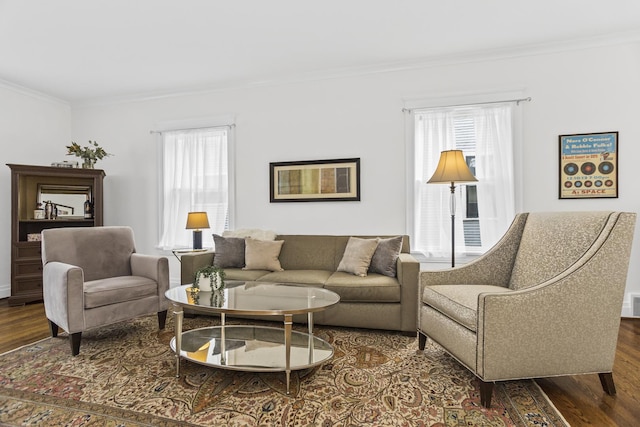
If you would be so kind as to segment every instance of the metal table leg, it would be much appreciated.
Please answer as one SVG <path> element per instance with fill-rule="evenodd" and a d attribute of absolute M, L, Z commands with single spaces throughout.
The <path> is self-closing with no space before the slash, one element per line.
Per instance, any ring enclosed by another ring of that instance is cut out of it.
<path fill-rule="evenodd" d="M 293 315 L 289 314 L 284 315 L 285 353 L 285 362 L 286 384 L 286 393 L 289 394 L 290 390 L 290 376 L 291 372 L 290 363 L 291 343 L 292 321 L 292 316 Z"/>
<path fill-rule="evenodd" d="M 176 377 L 179 378 L 180 374 L 180 359 L 182 340 L 182 331 L 183 315 L 184 315 L 182 307 L 174 303 L 173 308 L 175 327 L 175 341 L 176 351 L 175 349 L 176 357 Z"/>

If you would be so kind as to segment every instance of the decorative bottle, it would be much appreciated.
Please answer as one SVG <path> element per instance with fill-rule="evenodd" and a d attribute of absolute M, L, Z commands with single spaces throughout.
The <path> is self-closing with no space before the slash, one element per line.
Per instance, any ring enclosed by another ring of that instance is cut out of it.
<path fill-rule="evenodd" d="M 90 200 L 89 196 L 87 195 L 86 201 L 84 203 L 84 218 L 87 219 L 92 219 L 93 217 L 93 205 Z"/>

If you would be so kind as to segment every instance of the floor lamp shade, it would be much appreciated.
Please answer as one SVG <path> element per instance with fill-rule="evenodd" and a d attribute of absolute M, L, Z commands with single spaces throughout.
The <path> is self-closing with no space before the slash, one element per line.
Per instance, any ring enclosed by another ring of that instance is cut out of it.
<path fill-rule="evenodd" d="M 186 229 L 193 229 L 193 249 L 202 249 L 202 233 L 201 229 L 205 229 L 210 228 L 208 220 L 207 212 L 189 212 L 187 220 Z"/>
<path fill-rule="evenodd" d="M 430 184 L 442 183 L 450 184 L 450 203 L 451 225 L 451 266 L 455 268 L 455 214 L 456 210 L 455 201 L 455 183 L 470 182 L 477 182 L 476 178 L 471 172 L 464 157 L 462 150 L 448 150 L 441 152 L 439 162 L 433 175 L 427 182 Z"/>

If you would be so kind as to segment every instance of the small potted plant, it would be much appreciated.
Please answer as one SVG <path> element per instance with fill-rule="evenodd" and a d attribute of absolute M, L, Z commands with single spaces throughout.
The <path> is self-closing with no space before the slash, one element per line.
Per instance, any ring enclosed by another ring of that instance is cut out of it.
<path fill-rule="evenodd" d="M 82 167 L 86 169 L 93 169 L 96 161 L 112 155 L 108 153 L 95 141 L 89 140 L 89 145 L 82 147 L 78 144 L 74 142 L 69 146 L 65 146 L 68 150 L 67 155 L 74 155 L 81 158 L 83 160 Z"/>
<path fill-rule="evenodd" d="M 203 291 L 216 291 L 224 289 L 225 272 L 222 268 L 214 266 L 208 266 L 197 270 L 195 274 L 193 287 L 197 288 Z"/>

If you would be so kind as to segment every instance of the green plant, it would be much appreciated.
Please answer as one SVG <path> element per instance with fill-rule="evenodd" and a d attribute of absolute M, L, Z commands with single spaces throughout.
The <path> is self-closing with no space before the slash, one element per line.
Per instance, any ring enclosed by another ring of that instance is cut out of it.
<path fill-rule="evenodd" d="M 80 145 L 73 141 L 70 146 L 66 146 L 67 150 L 67 155 L 74 155 L 83 159 L 83 163 L 88 166 L 91 167 L 99 160 L 111 155 L 113 154 L 108 153 L 95 141 L 89 140 L 89 145 L 81 147 Z"/>
<path fill-rule="evenodd" d="M 211 287 L 213 290 L 224 289 L 225 272 L 222 268 L 211 265 L 212 266 L 207 266 L 197 270 L 195 274 L 193 287 L 199 288 L 199 282 L 201 277 L 209 279 L 211 283 Z"/>

